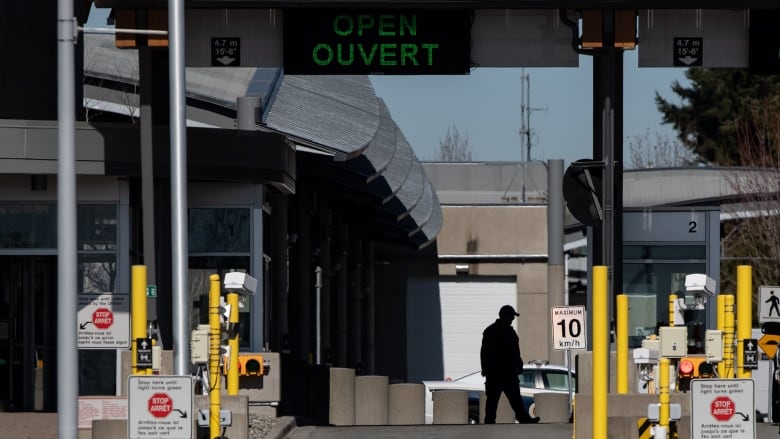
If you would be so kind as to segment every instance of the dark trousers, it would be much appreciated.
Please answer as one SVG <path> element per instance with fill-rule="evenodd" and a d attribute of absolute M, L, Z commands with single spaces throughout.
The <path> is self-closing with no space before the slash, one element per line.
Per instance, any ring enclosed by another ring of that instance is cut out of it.
<path fill-rule="evenodd" d="M 486 400 L 484 424 L 495 424 L 497 408 L 502 391 L 505 394 L 515 414 L 516 419 L 520 422 L 525 422 L 531 419 L 523 403 L 519 388 L 519 381 L 516 373 L 508 376 L 487 376 L 485 384 Z"/>

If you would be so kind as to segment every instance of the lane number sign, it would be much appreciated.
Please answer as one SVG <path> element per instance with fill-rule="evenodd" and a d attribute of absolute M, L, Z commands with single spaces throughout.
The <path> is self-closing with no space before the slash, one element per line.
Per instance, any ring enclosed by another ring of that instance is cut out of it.
<path fill-rule="evenodd" d="M 561 307 L 552 307 L 552 324 L 553 344 L 554 350 L 578 350 L 587 349 L 585 313 L 585 306 L 563 306 Z"/>

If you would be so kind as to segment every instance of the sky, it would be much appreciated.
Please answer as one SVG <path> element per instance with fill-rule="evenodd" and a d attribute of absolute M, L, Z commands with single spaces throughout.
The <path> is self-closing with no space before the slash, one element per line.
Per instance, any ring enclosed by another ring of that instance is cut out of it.
<path fill-rule="evenodd" d="M 451 126 L 467 137 L 474 161 L 523 161 L 528 153 L 521 147 L 521 76 L 523 72 L 529 77 L 531 146 L 531 160 L 563 159 L 566 164 L 578 159 L 592 158 L 592 61 L 590 56 L 580 56 L 578 68 L 476 68 L 467 75 L 435 75 L 431 76 L 375 75 L 370 76 L 377 95 L 386 101 L 393 118 L 408 140 L 420 161 L 433 160 L 440 141 Z M 654 101 L 656 91 L 667 100 L 678 102 L 670 88 L 674 80 L 687 84 L 684 68 L 638 68 L 637 51 L 641 49 L 624 52 L 624 159 L 628 158 L 628 140 L 647 134 L 652 141 L 657 134 L 674 138 L 675 131 L 663 123 Z M 104 28 L 109 10 L 92 8 L 87 25 Z"/>
<path fill-rule="evenodd" d="M 376 92 L 387 103 L 393 118 L 409 141 L 420 160 L 432 160 L 449 127 L 455 127 L 461 135 L 467 135 L 474 161 L 523 161 L 527 156 L 520 139 L 521 119 L 521 77 L 524 71 L 519 68 L 476 68 L 468 76 L 370 76 Z M 580 56 L 578 68 L 525 68 L 524 73 L 529 76 L 531 147 L 531 160 L 565 159 L 566 164 L 578 159 L 592 157 L 592 61 L 590 56 Z M 624 158 L 628 156 L 628 140 L 649 133 L 649 139 L 654 140 L 657 134 L 674 138 L 675 133 L 670 125 L 662 124 L 662 116 L 656 107 L 654 98 L 656 92 L 668 100 L 680 102 L 670 88 L 674 80 L 687 84 L 683 68 L 637 68 L 637 50 L 624 52 Z"/>

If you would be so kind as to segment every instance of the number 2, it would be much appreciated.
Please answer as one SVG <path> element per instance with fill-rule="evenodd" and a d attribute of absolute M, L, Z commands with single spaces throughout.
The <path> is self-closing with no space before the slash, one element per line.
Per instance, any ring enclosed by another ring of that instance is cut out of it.
<path fill-rule="evenodd" d="M 689 226 L 688 233 L 696 233 L 697 231 L 697 222 L 695 221 L 689 221 L 688 226 Z"/>

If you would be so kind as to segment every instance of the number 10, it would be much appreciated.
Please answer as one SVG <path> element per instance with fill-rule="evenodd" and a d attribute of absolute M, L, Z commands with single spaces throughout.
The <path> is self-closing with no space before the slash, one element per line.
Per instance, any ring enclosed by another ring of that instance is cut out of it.
<path fill-rule="evenodd" d="M 581 321 L 574 319 L 568 321 L 568 325 L 569 335 L 567 336 L 566 331 L 566 324 L 567 320 L 563 319 L 556 323 L 556 324 L 560 326 L 561 328 L 562 337 L 574 337 L 579 337 L 581 333 Z"/>

